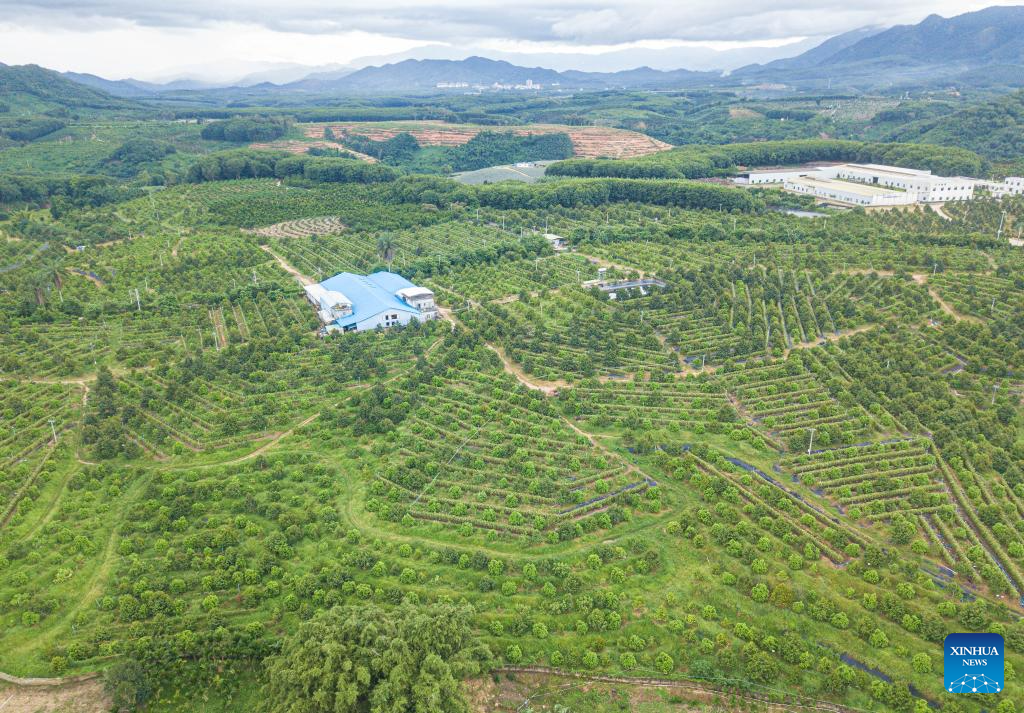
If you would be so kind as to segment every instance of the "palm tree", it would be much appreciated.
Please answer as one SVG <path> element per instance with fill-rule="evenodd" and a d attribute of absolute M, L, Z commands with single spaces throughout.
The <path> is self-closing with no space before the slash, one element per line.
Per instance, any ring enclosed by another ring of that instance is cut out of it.
<path fill-rule="evenodd" d="M 397 247 L 393 237 L 388 233 L 384 233 L 379 236 L 377 243 L 377 252 L 379 257 L 384 261 L 388 263 L 388 271 L 391 272 L 391 264 L 394 258 Z"/>

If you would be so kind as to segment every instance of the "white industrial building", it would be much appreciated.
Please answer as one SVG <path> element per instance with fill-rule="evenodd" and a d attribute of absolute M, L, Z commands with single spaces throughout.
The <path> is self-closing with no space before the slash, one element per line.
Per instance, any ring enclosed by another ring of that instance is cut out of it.
<path fill-rule="evenodd" d="M 816 168 L 796 169 L 770 169 L 744 172 L 739 174 L 733 179 L 735 183 L 742 185 L 762 185 L 783 184 L 785 181 L 804 176 L 816 170 Z"/>
<path fill-rule="evenodd" d="M 976 182 L 975 189 L 985 191 L 992 197 L 997 198 L 1001 198 L 1008 195 L 1024 195 L 1024 178 L 1020 177 L 1007 177 L 1003 182 L 989 181 L 984 181 L 980 180 Z"/>
<path fill-rule="evenodd" d="M 888 188 L 854 182 L 808 175 L 787 180 L 784 184 L 785 190 L 795 193 L 810 195 L 820 200 L 843 205 L 870 207 L 911 205 L 915 202 L 914 195 L 898 189 Z"/>
<path fill-rule="evenodd" d="M 921 202 L 925 203 L 969 200 L 973 198 L 975 179 L 956 177 L 945 177 L 934 175 L 929 171 L 888 166 L 876 164 L 844 164 L 826 169 L 836 179 L 902 190 L 914 197 L 910 202 Z"/>
<path fill-rule="evenodd" d="M 939 203 L 974 199 L 977 190 L 998 198 L 1008 195 L 1024 195 L 1024 178 L 1010 176 L 1001 182 L 964 177 L 947 177 L 935 175 L 930 171 L 875 164 L 838 164 L 789 169 L 774 169 L 744 172 L 733 179 L 739 185 L 782 185 L 785 190 L 814 196 L 824 201 L 856 206 L 894 206 L 921 203 Z"/>

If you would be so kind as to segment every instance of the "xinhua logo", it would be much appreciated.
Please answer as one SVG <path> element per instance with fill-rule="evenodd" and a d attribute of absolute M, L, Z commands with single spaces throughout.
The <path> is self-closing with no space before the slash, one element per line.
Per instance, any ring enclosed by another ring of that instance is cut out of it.
<path fill-rule="evenodd" d="M 954 693 L 997 693 L 1002 690 L 1004 682 L 1004 643 L 1002 635 L 989 633 L 954 633 L 948 635 L 944 642 L 944 684 L 947 691 Z"/>

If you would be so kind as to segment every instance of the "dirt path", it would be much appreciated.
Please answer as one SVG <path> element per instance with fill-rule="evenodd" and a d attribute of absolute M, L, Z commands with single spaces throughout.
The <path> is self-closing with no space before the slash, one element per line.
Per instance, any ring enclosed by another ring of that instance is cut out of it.
<path fill-rule="evenodd" d="M 19 539 L 28 542 L 32 540 L 35 536 L 54 516 L 58 512 L 58 507 L 62 500 L 64 494 L 70 481 L 77 473 L 77 469 L 71 469 L 62 482 L 59 488 L 50 502 L 44 514 L 28 533 L 19 536 Z"/>
<path fill-rule="evenodd" d="M 939 305 L 942 310 L 949 315 L 956 321 L 966 321 L 981 324 L 982 320 L 976 317 L 960 313 L 951 305 L 944 300 L 932 286 L 928 285 L 928 274 L 916 273 L 911 276 L 915 283 L 925 286 L 929 294 Z"/>
<path fill-rule="evenodd" d="M 505 666 L 494 671 L 498 675 L 467 680 L 463 683 L 471 709 L 476 713 L 526 710 L 534 703 L 540 711 L 556 702 L 559 692 L 573 689 L 602 691 L 612 699 L 623 698 L 629 701 L 628 710 L 635 710 L 643 704 L 658 704 L 658 710 L 684 711 L 693 708 L 695 703 L 714 704 L 714 708 L 728 711 L 755 708 L 769 712 L 820 711 L 831 713 L 851 713 L 856 710 L 824 700 L 807 697 L 766 686 L 763 693 L 722 689 L 712 684 L 694 680 L 588 674 L 538 667 L 523 667 Z M 771 693 L 785 694 L 786 700 L 772 699 Z M 737 701 L 734 706 L 725 705 L 725 697 Z M 749 701 L 755 705 L 741 705 L 737 700 Z M 667 705 L 673 699 L 680 699 Z"/>
<path fill-rule="evenodd" d="M 559 389 L 563 389 L 570 386 L 569 382 L 562 380 L 547 381 L 528 376 L 522 366 L 510 358 L 502 347 L 485 341 L 485 346 L 498 355 L 506 372 L 515 378 L 521 384 L 533 390 L 541 391 L 547 396 L 556 395 Z M 470 329 L 455 316 L 451 309 L 438 306 L 438 311 L 441 317 L 453 325 L 469 330 Z"/>
<path fill-rule="evenodd" d="M 954 219 L 946 213 L 943 208 L 943 204 L 939 203 L 931 203 L 930 206 L 933 212 L 934 212 L 947 221 L 951 221 Z"/>
<path fill-rule="evenodd" d="M 563 389 L 570 386 L 569 382 L 562 380 L 548 381 L 529 377 L 520 365 L 509 358 L 502 347 L 485 342 L 486 347 L 496 353 L 501 360 L 505 371 L 516 378 L 518 382 L 530 389 L 541 391 L 549 396 L 557 395 L 559 389 Z"/>
<path fill-rule="evenodd" d="M 274 257 L 280 267 L 293 276 L 301 285 L 305 286 L 315 284 L 316 281 L 302 273 L 291 265 L 282 257 L 276 253 L 267 245 L 261 245 L 260 248 Z"/>
<path fill-rule="evenodd" d="M 795 343 L 784 351 L 784 357 L 788 357 L 793 350 L 810 348 L 821 345 L 821 341 L 834 342 L 846 337 L 869 331 L 876 328 L 878 324 L 866 324 L 858 327 L 844 330 L 840 330 L 838 334 L 831 332 L 825 334 L 824 338 L 818 338 L 802 342 Z"/>
<path fill-rule="evenodd" d="M 25 640 L 21 645 L 11 648 L 5 655 L 26 656 L 29 650 L 46 650 L 53 640 L 67 634 L 78 612 L 93 606 L 96 599 L 102 594 L 104 586 L 112 571 L 118 557 L 116 545 L 121 539 L 116 525 L 111 527 L 98 565 L 71 604 L 59 619 L 54 621 L 47 619 L 51 624 L 47 629 Z M 147 483 L 147 478 L 137 478 L 125 491 L 121 497 L 126 501 L 130 501 L 142 493 Z M 0 713 L 7 713 L 1 709 Z"/>
<path fill-rule="evenodd" d="M 91 282 L 96 286 L 102 288 L 106 286 L 99 278 L 84 271 L 78 270 L 71 268 L 66 268 L 67 272 L 72 275 L 83 277 Z"/>
<path fill-rule="evenodd" d="M 319 411 L 304 420 L 295 426 L 279 434 L 262 446 L 252 452 L 233 460 L 220 463 L 212 464 L 219 466 L 237 464 L 256 457 L 264 453 L 275 446 L 283 439 L 293 434 L 295 430 L 307 425 L 321 415 Z"/>
<path fill-rule="evenodd" d="M 560 416 L 561 421 L 578 434 L 586 438 L 591 446 L 602 452 L 614 462 L 621 462 L 625 467 L 626 473 L 633 474 L 639 474 L 645 481 L 654 481 L 655 479 L 651 477 L 638 466 L 627 459 L 603 443 L 590 433 L 582 429 L 565 416 Z"/>

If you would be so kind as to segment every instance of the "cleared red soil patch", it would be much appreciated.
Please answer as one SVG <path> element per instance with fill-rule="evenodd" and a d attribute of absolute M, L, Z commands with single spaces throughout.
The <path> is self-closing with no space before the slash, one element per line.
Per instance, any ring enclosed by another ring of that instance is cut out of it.
<path fill-rule="evenodd" d="M 567 133 L 573 143 L 575 156 L 587 158 L 631 158 L 670 149 L 671 145 L 640 133 L 623 129 L 600 127 L 580 127 L 544 124 L 511 127 L 446 124 L 438 121 L 411 121 L 407 122 L 348 122 L 325 124 L 307 124 L 302 126 L 303 133 L 310 139 L 324 142 L 324 129 L 329 127 L 335 137 L 357 134 L 378 141 L 387 140 L 402 132 L 411 133 L 422 146 L 458 146 L 466 143 L 482 131 L 506 131 L 521 135 L 551 133 Z M 267 146 L 279 147 L 278 141 Z"/>
<path fill-rule="evenodd" d="M 311 148 L 336 149 L 370 163 L 376 163 L 377 159 L 348 148 L 340 144 L 323 140 L 317 141 L 287 140 L 277 140 L 275 141 L 250 144 L 250 148 L 261 150 L 277 150 L 297 154 L 305 153 Z"/>

